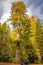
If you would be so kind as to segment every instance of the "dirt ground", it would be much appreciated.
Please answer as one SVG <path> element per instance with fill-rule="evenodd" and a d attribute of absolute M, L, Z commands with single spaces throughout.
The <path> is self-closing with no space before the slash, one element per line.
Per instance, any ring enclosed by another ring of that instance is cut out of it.
<path fill-rule="evenodd" d="M 20 65 L 20 64 L 8 63 L 0 63 L 0 65 Z M 27 64 L 30 65 L 43 65 L 43 64 Z"/>

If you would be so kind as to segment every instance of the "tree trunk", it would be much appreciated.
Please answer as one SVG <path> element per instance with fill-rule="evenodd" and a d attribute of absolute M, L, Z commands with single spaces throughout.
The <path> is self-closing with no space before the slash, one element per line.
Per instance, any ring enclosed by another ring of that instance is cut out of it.
<path fill-rule="evenodd" d="M 20 63 L 20 44 L 17 43 L 16 49 L 16 53 L 15 60 L 16 58 L 16 63 Z"/>
<path fill-rule="evenodd" d="M 17 34 L 17 43 L 16 50 L 16 54 L 15 59 L 16 57 L 16 63 L 20 63 L 20 31 L 19 26 L 18 24 L 17 31 L 18 29 Z"/>
<path fill-rule="evenodd" d="M 16 60 L 16 63 L 20 63 L 20 24 L 19 15 L 19 11 L 18 14 L 18 21 L 17 32 L 17 42 L 18 40 L 17 44 L 16 48 L 17 46 L 16 51 L 16 58 L 15 56 Z"/>

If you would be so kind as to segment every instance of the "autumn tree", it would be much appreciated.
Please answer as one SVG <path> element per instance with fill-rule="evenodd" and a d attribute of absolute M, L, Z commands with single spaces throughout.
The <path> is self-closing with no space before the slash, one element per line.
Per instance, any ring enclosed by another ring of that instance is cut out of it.
<path fill-rule="evenodd" d="M 22 22 L 22 19 L 26 11 L 25 6 L 23 2 L 18 2 L 20 1 L 13 3 L 12 4 L 11 11 L 11 15 L 10 20 L 11 20 L 13 25 L 14 25 L 15 28 L 16 26 L 17 33 L 16 38 L 17 46 L 16 50 L 16 54 L 15 59 L 16 57 L 16 63 L 19 63 L 20 61 L 20 30 Z"/>
<path fill-rule="evenodd" d="M 37 33 L 38 29 L 37 25 L 39 25 L 37 19 L 36 20 L 34 16 L 32 16 L 30 20 L 30 40 L 32 44 L 33 48 L 38 59 L 38 63 L 40 63 L 41 59 L 40 51 L 39 46 L 39 44 L 36 39 L 36 36 L 39 36 L 35 33 Z"/>
<path fill-rule="evenodd" d="M 40 24 L 39 31 L 38 41 L 40 46 L 40 50 L 41 56 L 41 61 L 43 64 L 43 24 Z"/>
<path fill-rule="evenodd" d="M 29 54 L 27 53 L 26 55 L 26 50 L 27 48 L 25 48 L 26 47 L 26 45 L 28 46 L 29 45 L 29 42 L 32 45 L 31 47 L 33 47 L 34 50 L 34 52 L 36 55 L 38 59 L 38 62 L 41 60 L 40 52 L 39 52 L 39 44 L 37 43 L 37 40 L 36 41 L 37 23 L 38 22 L 33 15 L 30 19 L 29 16 L 28 16 L 25 14 L 26 13 L 26 9 L 25 6 L 23 2 L 19 1 L 14 3 L 13 2 L 11 7 L 11 16 L 10 16 L 10 20 L 12 23 L 14 27 L 14 31 L 16 31 L 15 36 L 13 40 L 14 41 L 14 44 L 16 42 L 16 54 L 15 54 L 16 63 L 19 63 L 22 60 L 20 59 L 20 53 L 21 53 L 21 57 L 23 53 L 23 56 L 24 58 L 27 59 L 28 55 L 27 54 Z M 22 51 L 20 52 L 20 50 Z M 24 55 L 26 56 L 24 57 Z M 22 44 L 21 43 L 22 43 Z M 29 49 L 29 48 L 28 49 Z M 22 52 L 22 53 L 21 52 Z M 35 62 L 36 62 L 36 61 Z"/>
<path fill-rule="evenodd" d="M 13 54 L 12 49 L 13 51 L 12 47 L 10 34 L 10 29 L 6 24 L 6 23 L 5 23 L 1 25 L 0 23 L 0 61 L 7 62 L 9 62 L 11 57 L 12 57 Z"/>

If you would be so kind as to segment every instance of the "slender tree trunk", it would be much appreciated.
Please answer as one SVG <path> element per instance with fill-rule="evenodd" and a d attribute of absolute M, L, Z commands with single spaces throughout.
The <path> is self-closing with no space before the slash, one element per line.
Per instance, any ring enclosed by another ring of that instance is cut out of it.
<path fill-rule="evenodd" d="M 20 63 L 20 28 L 19 21 L 20 23 L 19 18 L 19 11 L 18 14 L 18 21 L 17 32 L 17 43 L 16 50 L 16 54 L 15 59 L 16 57 L 16 63 Z"/>
<path fill-rule="evenodd" d="M 20 63 L 20 44 L 18 47 L 18 43 L 16 49 L 16 54 L 15 59 L 16 57 L 16 63 Z"/>
<path fill-rule="evenodd" d="M 17 43 L 16 50 L 16 54 L 15 59 L 16 57 L 16 63 L 20 63 L 20 33 L 18 28 L 17 37 Z"/>

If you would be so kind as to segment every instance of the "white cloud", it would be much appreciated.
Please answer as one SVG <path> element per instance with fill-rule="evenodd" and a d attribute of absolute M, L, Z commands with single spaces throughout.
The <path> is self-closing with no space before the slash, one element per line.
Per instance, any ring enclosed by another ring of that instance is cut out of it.
<path fill-rule="evenodd" d="M 35 15 L 35 16 L 39 17 L 40 19 L 43 19 L 43 14 L 41 14 L 41 10 L 43 8 L 43 3 L 41 5 L 38 6 L 37 4 L 40 2 L 39 0 L 34 0 L 32 1 L 32 0 L 25 0 L 25 1 L 24 0 L 21 0 L 22 1 L 25 2 L 26 6 L 28 6 L 26 14 L 28 14 L 29 16 Z M 2 15 L 1 20 L 3 22 L 3 21 L 6 21 L 10 14 L 11 2 L 14 2 L 19 0 L 5 0 L 3 1 L 3 12 L 5 13 Z M 31 4 L 30 3 L 31 3 Z M 30 5 L 29 4 L 30 4 Z M 37 7 L 36 6 L 37 6 Z"/>
<path fill-rule="evenodd" d="M 3 2 L 4 13 L 9 12 L 10 12 L 10 8 L 11 6 L 10 1 L 7 0 Z"/>
<path fill-rule="evenodd" d="M 43 14 L 41 14 L 41 9 L 43 8 L 43 4 L 42 4 L 39 6 L 35 7 L 34 4 L 31 4 L 29 8 L 27 8 L 27 13 L 25 14 L 29 14 L 27 15 L 32 16 L 32 15 L 36 16 L 41 19 L 43 19 Z"/>
<path fill-rule="evenodd" d="M 3 9 L 4 13 L 9 13 L 11 8 L 11 2 L 15 2 L 17 0 L 5 0 L 7 1 L 3 1 Z"/>
<path fill-rule="evenodd" d="M 30 11 L 28 8 L 26 14 L 30 16 L 32 16 L 31 8 Z"/>
<path fill-rule="evenodd" d="M 30 16 L 34 15 L 33 14 L 34 6 L 32 3 L 28 9 L 27 7 L 27 11 L 26 14 L 28 14 Z"/>
<path fill-rule="evenodd" d="M 2 1 L 3 3 L 3 12 L 4 12 L 2 16 L 1 17 L 0 22 L 3 23 L 9 18 L 10 14 L 11 2 L 16 1 L 14 0 L 6 0 Z"/>
<path fill-rule="evenodd" d="M 10 13 L 4 13 L 2 17 L 1 18 L 1 23 L 5 23 L 3 22 L 7 21 L 8 17 L 9 19 Z"/>

